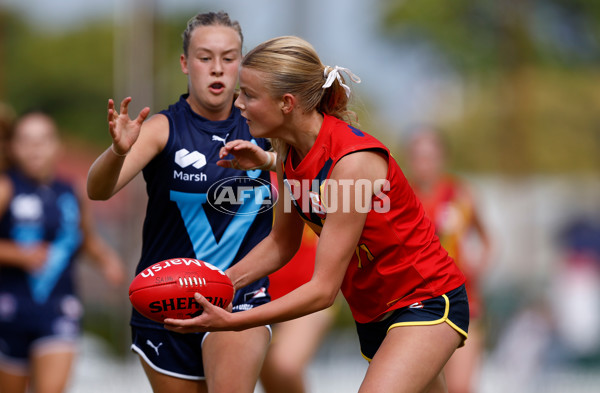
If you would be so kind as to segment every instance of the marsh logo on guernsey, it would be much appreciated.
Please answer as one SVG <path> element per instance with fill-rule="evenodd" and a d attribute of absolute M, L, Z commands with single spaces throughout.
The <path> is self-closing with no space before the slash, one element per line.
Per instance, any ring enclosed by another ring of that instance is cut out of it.
<path fill-rule="evenodd" d="M 206 165 L 206 158 L 203 154 L 198 152 L 199 151 L 194 151 L 190 153 L 187 149 L 183 148 L 175 153 L 175 163 L 179 165 L 180 167 L 185 168 L 191 165 L 196 168 L 199 169 Z"/>
<path fill-rule="evenodd" d="M 186 168 L 191 166 L 194 168 L 199 169 L 205 166 L 207 162 L 205 155 L 197 151 L 189 152 L 187 149 L 183 148 L 176 152 L 174 160 L 176 164 L 182 168 Z M 173 178 L 184 181 L 192 181 L 196 182 L 203 181 L 207 181 L 207 175 L 204 173 L 187 173 L 183 171 L 174 170 Z"/>
<path fill-rule="evenodd" d="M 11 204 L 11 211 L 14 216 L 19 220 L 39 220 L 43 215 L 43 205 L 42 201 L 38 195 L 34 194 L 20 194 L 15 197 Z"/>

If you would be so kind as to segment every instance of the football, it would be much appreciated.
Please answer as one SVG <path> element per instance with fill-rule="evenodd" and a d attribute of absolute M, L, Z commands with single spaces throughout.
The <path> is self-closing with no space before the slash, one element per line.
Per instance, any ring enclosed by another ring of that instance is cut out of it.
<path fill-rule="evenodd" d="M 189 258 L 173 258 L 156 263 L 139 273 L 132 281 L 129 288 L 129 299 L 135 309 L 147 318 L 161 323 L 167 318 L 185 319 L 192 318 L 201 314 L 203 310 L 194 298 L 196 292 L 201 294 L 211 303 L 224 309 L 231 303 L 234 293 L 233 285 L 227 275 L 215 266 L 200 260 Z"/>

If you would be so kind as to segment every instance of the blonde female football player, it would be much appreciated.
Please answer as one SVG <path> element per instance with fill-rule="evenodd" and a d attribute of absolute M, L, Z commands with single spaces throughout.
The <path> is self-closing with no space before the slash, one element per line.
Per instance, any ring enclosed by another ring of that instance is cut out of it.
<path fill-rule="evenodd" d="M 309 281 L 286 295 L 263 306 L 239 313 L 231 313 L 213 306 L 198 294 L 196 298 L 204 309 L 203 315 L 187 320 L 166 319 L 165 324 L 171 331 L 180 332 L 244 330 L 265 324 L 290 320 L 332 306 L 340 288 L 349 305 L 356 323 L 362 355 L 371 362 L 359 392 L 446 392 L 442 369 L 455 350 L 463 344 L 467 334 L 469 315 L 464 276 L 442 247 L 424 210 L 388 149 L 378 140 L 344 120 L 350 119 L 347 106 L 350 87 L 344 83 L 343 72 L 357 80 L 346 68 L 324 66 L 312 46 L 298 37 L 278 37 L 260 44 L 243 58 L 240 73 L 240 95 L 235 103 L 246 119 L 253 137 L 270 137 L 278 153 L 278 182 L 280 190 L 287 189 L 291 196 L 286 203 L 277 203 L 273 230 L 244 258 L 226 271 L 236 288 L 240 288 L 280 268 L 291 258 L 300 243 L 304 222 L 320 235 L 313 274 Z M 226 146 L 221 154 L 227 154 L 232 151 Z"/>

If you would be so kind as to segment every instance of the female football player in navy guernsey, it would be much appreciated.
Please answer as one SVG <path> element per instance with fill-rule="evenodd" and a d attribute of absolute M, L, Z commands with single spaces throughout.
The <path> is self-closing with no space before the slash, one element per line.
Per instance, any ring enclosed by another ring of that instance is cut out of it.
<path fill-rule="evenodd" d="M 77 348 L 82 310 L 74 280 L 74 267 L 79 250 L 85 252 L 98 266 L 111 284 L 121 285 L 126 277 L 124 267 L 117 253 L 100 238 L 94 229 L 91 215 L 84 200 L 72 184 L 59 176 L 56 168 L 60 150 L 60 142 L 57 127 L 53 119 L 44 113 L 35 111 L 22 115 L 12 127 L 7 144 L 11 167 L 0 176 L 0 393 L 24 393 L 28 391 L 39 393 L 59 393 L 66 390 Z"/>
<path fill-rule="evenodd" d="M 145 107 L 133 121 L 128 114 L 129 96 L 121 103 L 119 113 L 115 110 L 113 102 L 109 100 L 108 117 L 112 145 L 93 163 L 88 176 L 88 193 L 91 199 L 108 199 L 128 183 L 141 171 L 147 184 L 148 202 L 143 231 L 142 253 L 137 273 L 159 261 L 176 257 L 189 257 L 204 260 L 224 270 L 237 262 L 269 233 L 272 223 L 272 210 L 258 209 L 267 204 L 268 193 L 261 193 L 261 188 L 247 186 L 269 181 L 269 170 L 274 168 L 275 153 L 264 151 L 270 147 L 267 140 L 252 137 L 244 119 L 233 103 L 242 51 L 242 33 L 239 25 L 223 12 L 197 15 L 189 21 L 183 36 L 183 53 L 180 60 L 182 70 L 188 77 L 188 92 L 176 103 L 145 121 L 150 109 Z M 270 328 L 263 325 L 241 332 L 181 335 L 168 331 L 160 324 L 150 321 L 133 310 L 132 320 L 132 350 L 138 354 L 154 392 L 253 392 L 270 338 Z M 232 311 L 246 310 L 268 302 L 268 279 L 260 279 L 237 288 Z M 235 196 L 242 187 L 245 198 L 224 208 L 210 199 L 210 188 L 214 185 L 228 187 Z M 220 150 L 226 142 L 234 139 L 243 141 L 254 154 L 220 162 Z"/>
<path fill-rule="evenodd" d="M 187 320 L 167 319 L 164 326 L 176 332 L 239 330 L 295 318 L 330 306 L 341 288 L 356 321 L 362 355 L 371 362 L 359 392 L 446 392 L 442 368 L 456 348 L 462 345 L 467 335 L 469 313 L 463 275 L 442 247 L 432 225 L 389 150 L 375 138 L 343 121 L 350 114 L 347 109 L 349 89 L 341 75 L 345 70 L 352 80 L 360 81 L 345 68 L 324 66 L 311 45 L 297 37 L 280 37 L 265 42 L 248 53 L 242 61 L 240 72 L 240 94 L 235 103 L 247 120 L 252 136 L 271 138 L 278 155 L 278 189 L 288 188 L 292 196 L 290 204 L 283 202 L 276 204 L 275 221 L 271 233 L 238 263 L 226 271 L 237 289 L 276 270 L 287 262 L 299 246 L 304 221 L 320 235 L 313 276 L 310 281 L 288 294 L 261 307 L 239 313 L 230 313 L 209 303 L 198 293 L 196 298 L 204 309 L 203 315 Z M 223 149 L 222 154 L 229 154 L 237 145 L 233 143 Z"/>

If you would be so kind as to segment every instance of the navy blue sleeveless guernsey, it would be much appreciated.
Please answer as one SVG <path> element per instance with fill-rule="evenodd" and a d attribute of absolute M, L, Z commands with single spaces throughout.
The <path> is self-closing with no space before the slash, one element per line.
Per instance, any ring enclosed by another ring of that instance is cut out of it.
<path fill-rule="evenodd" d="M 81 245 L 82 235 L 80 228 L 80 210 L 79 203 L 71 186 L 66 183 L 56 180 L 43 186 L 33 182 L 17 171 L 8 171 L 8 177 L 13 182 L 14 193 L 7 210 L 0 219 L 0 238 L 12 240 L 25 247 L 42 242 L 48 242 L 48 258 L 43 267 L 31 274 L 21 269 L 6 266 L 0 267 L 0 293 L 9 293 L 26 302 L 31 302 L 32 307 L 44 306 L 67 295 L 74 295 L 73 272 L 73 260 Z"/>
<path fill-rule="evenodd" d="M 221 121 L 211 121 L 193 112 L 186 100 L 188 94 L 180 96 L 179 101 L 160 113 L 168 117 L 170 130 L 166 147 L 143 170 L 148 196 L 148 202 L 143 231 L 142 253 L 136 274 L 157 262 L 167 259 L 181 257 L 195 258 L 211 263 L 224 271 L 244 256 L 270 232 L 272 221 L 270 172 L 260 170 L 244 171 L 218 166 L 219 150 L 227 142 L 237 139 L 250 140 L 264 149 L 271 148 L 266 139 L 253 139 L 239 110 L 234 107 L 228 119 Z M 133 309 L 132 324 L 139 326 L 154 326 L 159 325 L 143 317 Z M 259 283 L 261 288 L 268 288 L 268 278 Z"/>

